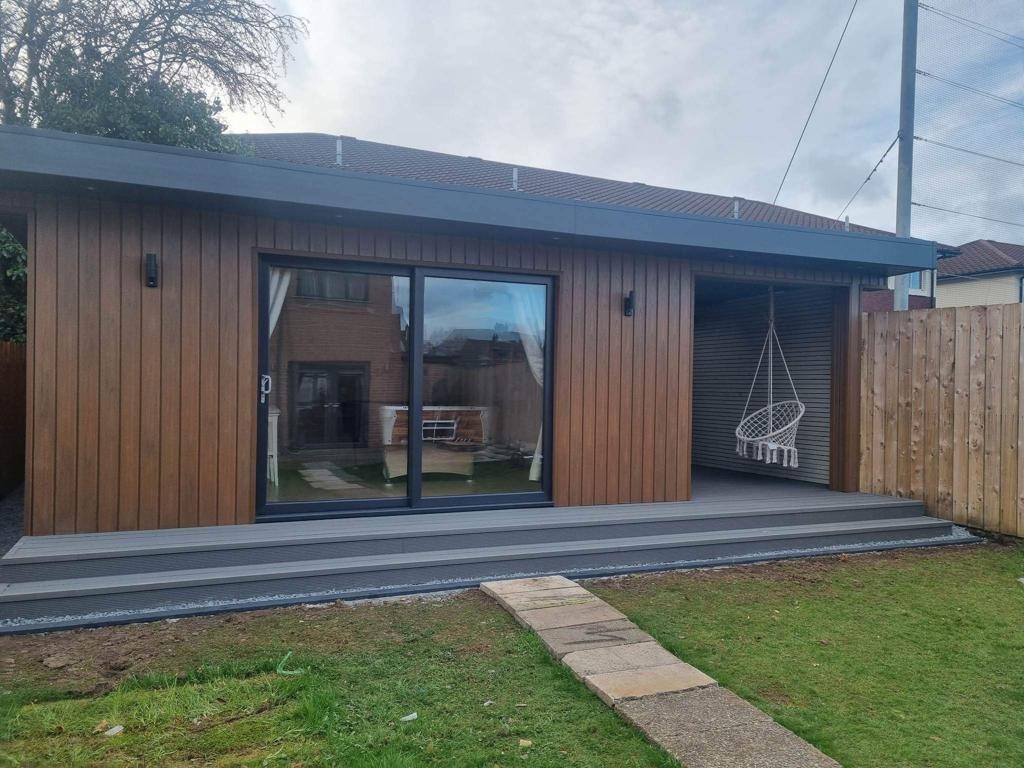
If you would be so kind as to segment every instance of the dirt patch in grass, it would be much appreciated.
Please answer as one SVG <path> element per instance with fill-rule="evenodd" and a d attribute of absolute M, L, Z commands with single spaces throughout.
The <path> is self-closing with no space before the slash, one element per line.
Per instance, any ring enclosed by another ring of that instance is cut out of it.
<path fill-rule="evenodd" d="M 429 619 L 439 606 L 456 599 L 464 606 L 488 607 L 488 598 L 476 591 L 427 597 L 295 606 L 30 635 L 0 635 L 0 685 L 6 687 L 15 681 L 77 694 L 97 694 L 109 690 L 125 679 L 148 674 L 174 672 L 193 666 L 223 662 L 247 654 L 276 651 L 297 645 L 314 652 L 331 653 L 363 651 L 377 644 L 400 644 L 434 630 L 437 640 L 468 654 L 486 652 L 490 646 L 468 627 Z"/>
<path fill-rule="evenodd" d="M 674 762 L 621 720 L 551 658 L 536 638 L 477 590 L 442 597 L 287 608 L 94 629 L 0 638 L 0 765 L 95 765 L 107 768 L 142 765 L 345 766 L 349 768 L 411 768 L 415 766 L 507 766 L 528 763 L 553 767 L 669 768 Z M 120 735 L 105 738 L 102 731 L 113 724 L 125 727 Z"/>

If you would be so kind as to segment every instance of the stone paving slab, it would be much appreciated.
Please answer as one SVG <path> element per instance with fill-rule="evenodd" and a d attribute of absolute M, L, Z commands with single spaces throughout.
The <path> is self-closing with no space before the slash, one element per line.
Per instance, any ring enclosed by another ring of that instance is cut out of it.
<path fill-rule="evenodd" d="M 512 594 L 518 592 L 527 592 L 550 589 L 573 587 L 579 587 L 576 583 L 562 576 L 546 576 L 520 579 L 485 582 L 479 586 L 482 591 L 492 597 Z"/>
<path fill-rule="evenodd" d="M 794 734 L 773 721 L 769 722 L 717 729 L 687 736 L 677 736 L 658 743 L 688 768 L 839 768 L 839 764 Z"/>
<path fill-rule="evenodd" d="M 589 624 L 538 630 L 537 635 L 556 658 L 561 660 L 568 654 L 583 650 L 619 646 L 653 641 L 652 637 L 627 619 L 620 619 Z"/>
<path fill-rule="evenodd" d="M 653 696 L 619 703 L 616 708 L 622 716 L 689 768 L 837 768 L 839 764 L 773 721 L 768 715 L 726 689 L 717 686 L 685 692 Z"/>
<path fill-rule="evenodd" d="M 623 614 L 606 603 L 596 598 L 591 602 L 569 606 L 520 611 L 514 612 L 514 617 L 522 624 L 536 631 L 553 628 L 589 624 L 600 622 L 625 619 Z"/>
<path fill-rule="evenodd" d="M 587 603 L 600 602 L 595 596 L 581 587 L 559 588 L 525 592 L 517 592 L 506 595 L 497 595 L 494 599 L 511 612 L 522 611 Z"/>
<path fill-rule="evenodd" d="M 686 692 L 666 694 L 621 702 L 617 708 L 621 715 L 659 742 L 678 734 L 687 733 L 703 733 L 709 730 L 769 722 L 773 722 L 769 716 L 729 690 L 718 686 L 711 686 Z"/>
<path fill-rule="evenodd" d="M 614 707 L 622 701 L 716 685 L 716 681 L 691 665 L 677 660 L 675 663 L 652 667 L 589 675 L 584 678 L 585 684 L 609 705 Z"/>
<path fill-rule="evenodd" d="M 730 691 L 719 687 L 711 677 L 675 657 L 618 611 L 568 579 L 558 576 L 491 582 L 481 585 L 482 590 L 506 608 L 521 624 L 535 630 L 545 645 L 609 706 L 689 768 L 839 768 L 839 764 Z"/>
<path fill-rule="evenodd" d="M 663 648 L 655 641 L 576 651 L 565 655 L 561 661 L 579 677 L 583 678 L 592 675 L 670 665 L 679 661 L 675 656 Z"/>

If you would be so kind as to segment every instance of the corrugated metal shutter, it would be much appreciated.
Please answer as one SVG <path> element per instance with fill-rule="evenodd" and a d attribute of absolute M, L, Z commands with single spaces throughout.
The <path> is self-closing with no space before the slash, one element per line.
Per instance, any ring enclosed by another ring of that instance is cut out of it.
<path fill-rule="evenodd" d="M 741 458 L 735 452 L 734 430 L 739 423 L 767 330 L 767 294 L 714 303 L 697 308 L 694 330 L 693 407 L 693 464 L 779 476 L 825 484 L 829 481 L 830 408 L 832 349 L 832 308 L 829 291 L 815 288 L 776 290 L 776 328 L 800 398 L 807 410 L 798 431 L 799 469 L 789 469 Z M 777 351 L 775 355 L 775 400 L 793 397 Z M 751 401 L 751 412 L 767 403 L 766 359 Z"/>

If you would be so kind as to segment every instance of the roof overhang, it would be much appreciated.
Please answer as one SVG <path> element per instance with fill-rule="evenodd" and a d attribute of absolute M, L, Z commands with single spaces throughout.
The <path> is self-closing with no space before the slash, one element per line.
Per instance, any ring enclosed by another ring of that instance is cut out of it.
<path fill-rule="evenodd" d="M 750 221 L 694 216 L 537 196 L 517 192 L 462 187 L 262 160 L 240 155 L 214 153 L 11 126 L 0 126 L 0 180 L 6 185 L 29 184 L 68 191 L 79 189 L 132 188 L 142 197 L 245 206 L 265 210 L 298 207 L 335 212 L 348 221 L 393 225 L 442 227 L 450 231 L 504 233 L 593 246 L 675 252 L 695 250 L 713 254 L 757 254 L 827 266 L 889 274 L 935 268 L 936 243 L 924 240 L 805 228 Z"/>

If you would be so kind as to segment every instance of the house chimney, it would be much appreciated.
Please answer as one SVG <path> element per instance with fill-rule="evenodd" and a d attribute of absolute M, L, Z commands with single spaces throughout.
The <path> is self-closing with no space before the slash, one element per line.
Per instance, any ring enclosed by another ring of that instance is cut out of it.
<path fill-rule="evenodd" d="M 741 197 L 734 197 L 733 202 L 733 213 L 732 218 L 736 219 L 740 219 L 740 205 Z"/>
<path fill-rule="evenodd" d="M 516 167 L 512 167 L 512 191 L 519 191 L 519 169 Z"/>
<path fill-rule="evenodd" d="M 339 167 L 343 165 L 343 139 L 339 136 L 336 140 L 336 163 Z"/>
<path fill-rule="evenodd" d="M 847 232 L 851 231 L 850 230 L 850 220 L 848 214 L 846 217 L 845 215 L 844 226 L 844 230 Z"/>

